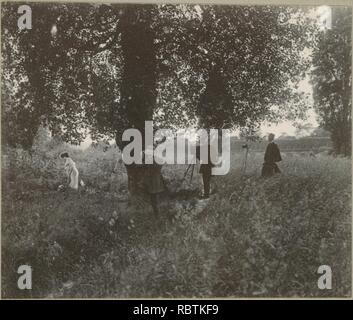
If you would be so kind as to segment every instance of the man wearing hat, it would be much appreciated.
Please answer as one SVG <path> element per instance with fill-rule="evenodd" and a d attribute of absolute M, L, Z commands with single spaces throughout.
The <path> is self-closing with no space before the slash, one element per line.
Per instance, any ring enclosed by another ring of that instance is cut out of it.
<path fill-rule="evenodd" d="M 279 168 L 276 163 L 282 160 L 280 153 L 279 147 L 275 142 L 274 144 L 274 139 L 275 135 L 271 132 L 268 136 L 269 145 L 268 143 L 265 153 L 264 160 L 264 161 L 262 169 L 262 176 L 264 177 L 268 177 L 272 176 L 276 173 L 280 173 L 281 172 Z"/>

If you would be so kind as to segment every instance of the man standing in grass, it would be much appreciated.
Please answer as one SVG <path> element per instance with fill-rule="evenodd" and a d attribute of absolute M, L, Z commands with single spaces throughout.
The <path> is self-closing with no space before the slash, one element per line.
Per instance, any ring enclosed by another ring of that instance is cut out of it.
<path fill-rule="evenodd" d="M 212 142 L 208 142 L 207 145 L 200 146 L 202 145 L 198 144 L 196 148 L 196 157 L 200 162 L 200 167 L 199 172 L 202 176 L 203 184 L 203 193 L 201 197 L 200 195 L 200 200 L 205 200 L 209 199 L 211 188 L 211 182 L 212 172 L 213 166 L 214 168 L 217 163 L 213 163 L 211 157 L 211 148 L 213 147 Z M 203 161 L 206 159 L 201 159 L 201 147 L 206 147 L 207 149 L 207 161 Z"/>
<path fill-rule="evenodd" d="M 278 145 L 273 141 L 275 136 L 272 132 L 268 135 L 268 139 L 269 143 L 266 149 L 265 153 L 263 166 L 262 171 L 262 176 L 264 177 L 268 177 L 272 176 L 276 173 L 280 173 L 281 172 L 276 163 L 282 160 L 280 153 L 280 151 Z"/>

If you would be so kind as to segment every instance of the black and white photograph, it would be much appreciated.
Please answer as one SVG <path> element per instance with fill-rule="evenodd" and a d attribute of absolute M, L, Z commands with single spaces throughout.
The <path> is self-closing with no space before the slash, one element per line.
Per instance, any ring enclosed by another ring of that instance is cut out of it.
<path fill-rule="evenodd" d="M 1 1 L 1 299 L 18 299 L 311 299 L 352 298 L 352 7 L 349 1 L 314 2 L 304 5 L 261 1 L 257 3 L 156 1 L 142 3 L 83 1 Z M 133 314 L 149 314 L 142 307 Z"/>

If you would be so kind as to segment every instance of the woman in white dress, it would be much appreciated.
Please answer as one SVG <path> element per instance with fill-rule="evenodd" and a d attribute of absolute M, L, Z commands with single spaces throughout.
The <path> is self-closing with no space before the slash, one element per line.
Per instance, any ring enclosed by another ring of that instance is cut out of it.
<path fill-rule="evenodd" d="M 69 187 L 73 189 L 78 190 L 79 177 L 79 173 L 76 167 L 76 165 L 74 161 L 70 158 L 68 153 L 66 152 L 65 152 L 60 155 L 61 158 L 65 159 L 65 171 L 68 177 L 69 181 Z"/>

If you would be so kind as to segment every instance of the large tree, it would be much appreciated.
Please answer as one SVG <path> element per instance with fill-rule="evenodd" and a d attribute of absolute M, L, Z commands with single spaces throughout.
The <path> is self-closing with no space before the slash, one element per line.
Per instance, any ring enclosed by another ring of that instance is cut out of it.
<path fill-rule="evenodd" d="M 161 35 L 161 43 L 168 45 L 168 57 L 161 55 L 164 59 L 163 70 L 167 70 L 163 89 L 162 100 L 172 100 L 177 95 L 187 106 L 188 118 L 198 117 L 201 126 L 212 127 L 238 128 L 251 127 L 255 129 L 264 119 L 273 120 L 289 117 L 301 116 L 306 108 L 305 100 L 295 86 L 304 78 L 309 66 L 309 58 L 302 52 L 310 45 L 309 40 L 310 23 L 305 11 L 295 7 L 257 6 L 200 6 L 182 7 L 178 14 L 168 6 L 163 6 L 161 16 L 168 21 L 168 31 Z M 173 107 L 186 109 L 180 102 Z M 171 82 L 173 89 L 165 88 Z M 171 112 L 166 110 L 169 117 Z"/>
<path fill-rule="evenodd" d="M 19 3 L 7 3 L 2 6 L 3 82 L 3 142 L 30 148 L 36 131 L 40 124 L 44 124 L 56 135 L 61 136 L 65 141 L 79 143 L 88 132 L 95 138 L 106 136 L 115 137 L 118 147 L 124 147 L 121 138 L 123 130 L 132 127 L 142 129 L 146 120 L 155 120 L 159 125 L 177 127 L 193 124 L 207 127 L 254 128 L 264 119 L 274 119 L 288 115 L 296 116 L 303 111 L 299 94 L 291 89 L 304 75 L 308 63 L 302 53 L 307 44 L 305 15 L 301 10 L 285 7 L 268 7 L 164 5 L 31 4 L 33 15 L 33 29 L 19 31 L 17 27 Z M 10 125 L 17 130 L 10 135 Z M 129 175 L 136 171 L 129 169 Z"/>
<path fill-rule="evenodd" d="M 351 11 L 346 8 L 340 8 L 332 7 L 332 15 L 331 29 L 324 29 L 319 32 L 316 45 L 313 56 L 313 62 L 314 68 L 312 72 L 312 82 L 314 86 L 314 106 L 319 118 L 320 123 L 323 128 L 330 132 L 335 153 L 347 156 L 351 155 L 351 140 L 352 120 L 351 115 L 352 103 L 351 99 L 352 89 L 352 44 L 351 40 L 352 18 Z"/>
<path fill-rule="evenodd" d="M 41 124 L 47 126 L 53 134 L 59 136 L 67 142 L 78 143 L 84 139 L 88 129 L 93 136 L 98 138 L 102 135 L 112 134 L 114 128 L 112 114 L 116 114 L 116 102 L 119 98 L 122 63 L 120 48 L 118 26 L 120 15 L 119 8 L 104 5 L 98 6 L 87 4 L 53 4 L 31 3 L 33 25 L 31 30 L 18 30 L 17 24 L 18 14 L 17 9 L 22 3 L 7 3 L 2 6 L 2 29 L 3 87 L 3 107 L 2 111 L 3 141 L 12 145 L 19 145 L 30 150 L 36 130 Z M 17 130 L 7 130 L 7 124 L 13 128 Z"/>
<path fill-rule="evenodd" d="M 91 132 L 115 135 L 117 129 L 125 120 L 126 125 L 140 127 L 140 122 L 152 117 L 167 125 L 193 122 L 197 116 L 204 122 L 206 117 L 213 117 L 213 121 L 206 126 L 240 127 L 257 123 L 265 117 L 278 117 L 290 110 L 283 107 L 297 97 L 288 85 L 300 81 L 307 65 L 301 54 L 307 43 L 305 22 L 301 10 L 285 7 L 198 6 L 179 5 L 151 6 L 68 4 L 56 5 L 33 4 L 34 29 L 19 32 L 17 28 L 17 4 L 9 4 L 3 8 L 4 56 L 12 56 L 16 47 L 18 65 L 12 69 L 5 63 L 6 68 L 17 74 L 22 73 L 28 78 L 27 89 L 33 95 L 28 101 L 53 127 L 61 128 L 66 140 L 80 140 L 78 127 L 73 133 L 69 123 L 76 118 L 85 127 L 89 127 Z M 220 100 L 221 107 L 206 107 L 217 104 L 214 100 Z M 216 119 L 214 110 L 223 111 L 218 113 L 222 119 Z M 54 25 L 57 31 L 54 35 L 51 29 Z M 274 106 L 278 107 L 275 113 L 271 112 Z M 63 113 L 68 120 L 63 123 Z"/>

